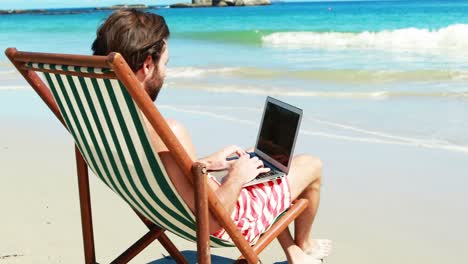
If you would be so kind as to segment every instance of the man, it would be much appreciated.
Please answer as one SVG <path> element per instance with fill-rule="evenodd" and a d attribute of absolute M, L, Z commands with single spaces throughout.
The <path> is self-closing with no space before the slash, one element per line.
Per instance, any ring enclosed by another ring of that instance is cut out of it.
<path fill-rule="evenodd" d="M 320 263 L 323 258 L 329 255 L 332 243 L 328 240 L 314 240 L 310 238 L 311 229 L 319 204 L 322 165 L 319 159 L 306 155 L 294 156 L 289 176 L 267 183 L 243 188 L 243 184 L 268 170 L 258 158 L 250 158 L 244 150 L 236 146 L 229 146 L 210 156 L 199 160 L 206 164 L 208 170 L 228 169 L 229 172 L 222 184 L 211 177 L 208 182 L 228 212 L 232 212 L 232 218 L 250 243 L 255 243 L 260 235 L 270 226 L 277 216 L 290 206 L 291 201 L 299 197 L 308 199 L 309 204 L 306 210 L 296 219 L 294 236 L 287 230 L 278 237 L 290 263 Z M 113 12 L 98 30 L 96 39 L 92 46 L 95 55 L 106 55 L 113 51 L 121 53 L 152 100 L 156 100 L 164 81 L 169 53 L 167 40 L 170 34 L 163 17 L 154 14 L 131 10 Z M 155 131 L 148 125 L 153 142 L 168 173 L 178 192 L 190 208 L 194 211 L 194 196 L 192 187 L 185 179 L 176 163 Z M 197 160 L 195 148 L 188 133 L 182 124 L 174 120 L 166 120 L 172 130 L 192 159 Z M 210 215 L 210 234 L 225 239 L 231 239 L 214 218 Z M 239 159 L 227 162 L 226 158 L 233 153 L 239 155 Z"/>

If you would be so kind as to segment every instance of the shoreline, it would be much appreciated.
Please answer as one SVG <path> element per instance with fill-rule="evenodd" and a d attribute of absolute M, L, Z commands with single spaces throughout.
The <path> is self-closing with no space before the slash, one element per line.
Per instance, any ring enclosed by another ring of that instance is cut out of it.
<path fill-rule="evenodd" d="M 345 143 L 357 143 L 378 145 L 394 145 L 409 149 L 420 149 L 428 151 L 445 151 L 449 153 L 455 153 L 468 154 L 468 145 L 463 141 L 465 137 L 460 137 L 458 144 L 454 143 L 457 139 L 456 135 L 447 134 L 445 138 L 432 138 L 431 134 L 423 133 L 411 134 L 404 131 L 410 132 L 414 129 L 408 121 L 395 123 L 404 128 L 403 132 L 382 127 L 383 123 L 377 120 L 371 121 L 376 118 L 364 113 L 358 113 L 351 117 L 357 120 L 362 119 L 368 119 L 369 124 L 361 127 L 358 122 L 349 122 L 340 117 L 323 119 L 329 111 L 333 110 L 333 105 L 338 106 L 345 104 L 367 104 L 376 107 L 376 104 L 381 105 L 379 108 L 386 112 L 389 106 L 393 105 L 395 100 L 409 100 L 405 97 L 395 97 L 371 96 L 366 97 L 358 96 L 330 96 L 341 93 L 311 92 L 308 97 L 306 93 L 297 93 L 303 96 L 266 90 L 249 92 L 242 90 L 237 91 L 231 88 L 215 89 L 200 89 L 202 83 L 195 85 L 197 80 L 190 84 L 184 82 L 185 77 L 182 78 L 181 86 L 176 85 L 174 80 L 168 76 L 168 84 L 162 90 L 184 94 L 206 98 L 196 103 L 185 101 L 178 103 L 162 104 L 161 108 L 170 111 L 177 109 L 176 114 L 198 113 L 200 117 L 217 117 L 213 120 L 228 120 L 240 124 L 255 124 L 256 120 L 251 118 L 252 108 L 259 115 L 263 104 L 263 98 L 267 95 L 298 103 L 303 106 L 307 106 L 307 101 L 312 101 L 315 107 L 303 109 L 309 112 L 313 116 L 305 116 L 303 122 L 300 133 L 303 138 L 319 138 L 323 140 L 334 140 Z M 17 72 L 5 74 L 1 78 L 0 92 L 5 96 L 14 98 L 16 93 L 25 93 L 29 96 L 35 96 L 35 93 L 26 81 Z M 232 99 L 229 104 L 222 107 L 212 104 L 208 98 L 219 98 L 215 101 L 223 102 Z M 429 100 L 443 100 L 450 103 L 460 97 L 436 97 Z M 427 96 L 422 96 L 421 100 L 416 98 L 415 103 L 426 105 Z M 362 112 L 367 108 L 363 106 Z M 435 115 L 432 119 L 436 122 Z M 225 112 L 227 108 L 229 112 Z"/>
<path fill-rule="evenodd" d="M 468 217 L 465 169 L 466 165 L 466 154 L 452 152 L 367 143 L 339 141 L 317 137 L 309 138 L 300 135 L 295 153 L 311 153 L 320 157 L 324 163 L 324 176 L 322 200 L 316 222 L 313 228 L 313 238 L 329 238 L 334 240 L 335 249 L 328 263 L 376 263 L 391 264 L 396 259 L 405 259 L 409 263 L 439 263 L 443 261 L 457 262 L 468 257 L 464 249 L 468 244 L 468 234 L 464 227 Z M 74 161 L 73 144 L 71 138 L 35 93 L 18 93 L 10 92 L 8 96 L 0 95 L 0 121 L 4 126 L 0 140 L 0 159 L 2 163 L 2 172 L 0 176 L 0 200 L 7 201 L 13 197 L 19 197 L 14 203 L 4 202 L 1 206 L 10 213 L 4 216 L 0 228 L 0 236 L 8 238 L 2 245 L 2 255 L 24 255 L 16 258 L 7 258 L 12 263 L 72 263 L 82 258 L 82 241 Z M 94 176 L 90 178 L 97 254 L 100 262 L 108 262 L 146 230 L 125 204 Z M 204 156 L 228 144 L 236 144 L 245 148 L 253 144 L 256 127 L 208 116 L 200 116 L 195 112 L 180 112 L 173 108 L 160 107 L 162 115 L 180 120 L 187 127 L 198 149 L 199 156 Z M 166 90 L 158 100 L 160 105 L 181 105 L 192 100 L 194 92 Z M 135 259 L 136 263 L 166 263 L 163 256 L 168 255 L 158 243 L 154 243 Z M 264 263 L 273 263 L 286 260 L 278 244 L 274 242 L 261 256 Z M 218 260 L 234 259 L 238 257 L 237 249 L 212 249 Z M 192 257 L 196 244 L 171 236 L 175 244 L 185 251 L 187 256 Z M 223 137 L 212 138 L 209 132 L 214 126 L 223 127 Z M 214 95 L 209 98 L 204 95 L 203 100 L 214 100 L 221 103 L 222 97 Z M 247 104 L 254 105 L 263 98 L 252 98 Z M 394 258 L 387 258 L 390 249 Z M 444 247 L 440 247 L 440 241 L 444 241 Z M 445 183 L 441 183 L 441 174 Z"/>

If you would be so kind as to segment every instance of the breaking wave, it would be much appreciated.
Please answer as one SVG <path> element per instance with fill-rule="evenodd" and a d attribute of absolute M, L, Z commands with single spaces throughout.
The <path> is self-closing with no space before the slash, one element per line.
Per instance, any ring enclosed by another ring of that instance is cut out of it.
<path fill-rule="evenodd" d="M 271 30 L 252 30 L 230 31 L 188 32 L 181 32 L 176 34 L 177 37 L 214 42 L 239 44 L 244 45 L 261 45 L 273 47 L 300 48 L 339 49 L 347 48 L 362 49 L 371 49 L 395 51 L 408 51 L 422 53 L 443 53 L 450 52 L 468 54 L 468 24 L 453 24 L 442 28 L 419 28 L 413 27 L 390 30 L 374 31 L 347 32 L 331 31 L 286 31 L 282 32 Z"/>
<path fill-rule="evenodd" d="M 393 30 L 386 30 L 375 32 L 370 31 L 349 33 L 345 32 L 276 32 L 262 37 L 263 45 L 278 47 L 310 48 L 340 49 L 344 48 L 367 49 L 372 49 L 398 51 L 411 51 L 420 53 L 435 52 L 453 52 L 457 53 L 468 54 L 468 24 L 454 24 L 443 28 L 436 29 L 405 28 Z"/>

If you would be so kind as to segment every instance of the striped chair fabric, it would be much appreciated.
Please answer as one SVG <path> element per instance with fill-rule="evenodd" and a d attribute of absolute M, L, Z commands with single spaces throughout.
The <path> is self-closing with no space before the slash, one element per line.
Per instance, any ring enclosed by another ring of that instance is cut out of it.
<path fill-rule="evenodd" d="M 150 140 L 142 113 L 120 80 L 95 77 L 83 77 L 71 75 L 71 72 L 78 72 L 100 74 L 113 72 L 109 69 L 47 64 L 27 63 L 27 67 L 39 71 L 43 69 L 59 71 L 61 73 L 53 73 L 43 72 L 50 89 L 59 108 L 62 116 L 81 153 L 91 170 L 110 188 L 140 213 L 160 227 L 190 241 L 196 241 L 196 228 L 195 217 L 189 208 L 178 194 L 166 172 L 162 163 Z M 233 247 L 233 243 L 211 236 L 211 247 Z"/>

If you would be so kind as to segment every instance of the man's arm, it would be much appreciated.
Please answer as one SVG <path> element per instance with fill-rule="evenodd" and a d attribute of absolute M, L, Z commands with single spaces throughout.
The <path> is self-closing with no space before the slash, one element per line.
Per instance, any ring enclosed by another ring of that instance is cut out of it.
<path fill-rule="evenodd" d="M 238 156 L 246 155 L 247 153 L 246 151 L 239 147 L 235 145 L 231 145 L 207 157 L 199 159 L 199 161 L 207 165 L 207 170 L 211 171 L 216 170 L 220 170 L 229 169 L 230 167 L 235 161 L 228 161 L 227 158 L 228 157 L 234 154 Z"/>
<path fill-rule="evenodd" d="M 221 186 L 212 180 L 208 180 L 208 184 L 215 193 L 228 212 L 232 212 L 236 203 L 243 185 L 245 183 L 256 177 L 259 173 L 268 171 L 269 169 L 263 167 L 263 163 L 255 157 L 251 159 L 248 155 L 241 155 L 239 159 L 232 162 L 229 172 Z M 179 194 L 187 204 L 192 211 L 195 212 L 194 190 L 192 185 L 188 182 L 174 159 L 160 138 L 150 125 L 149 127 L 151 139 L 171 179 Z M 186 129 L 179 123 L 173 120 L 168 120 L 168 124 L 173 132 L 192 159 L 196 161 L 196 155 L 194 146 L 190 137 Z M 214 233 L 221 228 L 218 222 L 210 212 L 210 233 Z M 210 161 L 215 161 L 215 156 L 219 158 L 219 155 L 211 155 Z"/>
<path fill-rule="evenodd" d="M 228 174 L 220 187 L 212 181 L 208 181 L 210 185 L 215 192 L 217 196 L 220 201 L 224 206 L 228 213 L 231 213 L 233 211 L 239 197 L 243 185 L 252 180 L 261 173 L 267 172 L 271 169 L 263 167 L 263 162 L 256 157 L 250 158 L 249 155 L 243 155 L 239 157 L 239 159 L 235 160 L 230 169 Z"/>

